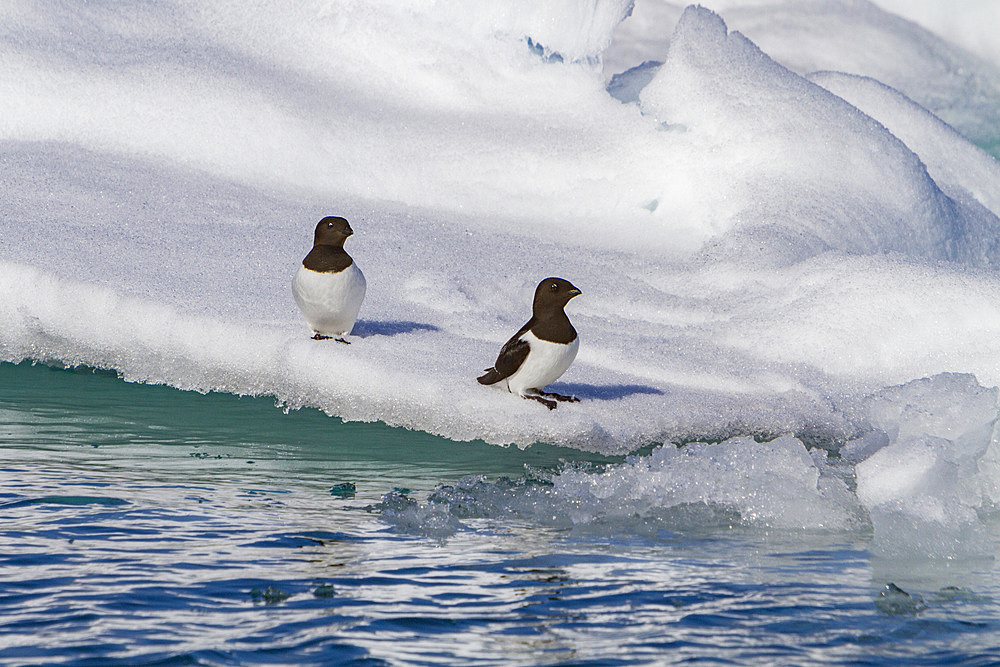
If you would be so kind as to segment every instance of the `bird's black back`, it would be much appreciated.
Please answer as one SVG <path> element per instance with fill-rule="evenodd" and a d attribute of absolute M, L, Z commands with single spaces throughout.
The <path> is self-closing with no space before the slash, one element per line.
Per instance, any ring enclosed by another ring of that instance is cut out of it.
<path fill-rule="evenodd" d="M 528 332 L 536 321 L 533 316 L 524 326 L 507 341 L 501 349 L 493 368 L 487 370 L 486 374 L 476 379 L 483 385 L 494 384 L 514 374 L 521 366 L 527 357 L 530 350 L 530 345 L 527 341 L 522 339 L 523 335 Z"/>

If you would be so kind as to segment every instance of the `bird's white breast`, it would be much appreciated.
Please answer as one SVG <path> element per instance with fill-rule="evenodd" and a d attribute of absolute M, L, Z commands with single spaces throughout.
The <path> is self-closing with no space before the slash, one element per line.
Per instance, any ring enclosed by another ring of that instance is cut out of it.
<path fill-rule="evenodd" d="M 353 262 L 347 269 L 334 273 L 313 271 L 301 265 L 295 274 L 292 285 L 293 296 L 309 325 L 315 332 L 330 336 L 340 336 L 350 332 L 356 320 L 366 292 L 366 281 L 362 273 Z"/>
<path fill-rule="evenodd" d="M 541 389 L 558 379 L 571 365 L 577 354 L 579 343 L 579 336 L 568 344 L 555 343 L 538 338 L 529 330 L 521 338 L 529 343 L 530 351 L 519 369 L 506 380 L 509 391 L 522 395 L 531 389 Z"/>

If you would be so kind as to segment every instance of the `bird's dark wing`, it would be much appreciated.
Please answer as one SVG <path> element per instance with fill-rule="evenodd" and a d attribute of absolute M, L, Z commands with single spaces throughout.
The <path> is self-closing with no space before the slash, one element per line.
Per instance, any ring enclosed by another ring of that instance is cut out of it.
<path fill-rule="evenodd" d="M 493 384 L 514 374 L 520 367 L 528 355 L 530 348 L 529 343 L 521 338 L 532 326 L 534 318 L 531 319 L 515 334 L 505 344 L 501 349 L 493 368 L 487 370 L 486 374 L 476 379 L 482 384 Z"/>

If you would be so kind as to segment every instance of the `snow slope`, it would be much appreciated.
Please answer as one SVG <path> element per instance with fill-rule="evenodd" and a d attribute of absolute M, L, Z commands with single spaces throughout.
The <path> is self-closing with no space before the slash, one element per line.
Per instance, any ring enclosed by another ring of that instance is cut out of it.
<path fill-rule="evenodd" d="M 707 498 L 779 527 L 841 527 L 872 521 L 878 535 L 896 535 L 928 517 L 905 508 L 907 497 L 938 505 L 945 533 L 970 536 L 970 554 L 989 552 L 988 532 L 974 515 L 996 501 L 993 425 L 1000 374 L 1000 170 L 995 159 L 971 143 L 999 135 L 997 70 L 966 50 L 865 2 L 726 2 L 709 9 L 643 3 L 615 2 L 526 2 L 494 7 L 457 2 L 301 2 L 254 6 L 231 2 L 85 6 L 53 0 L 4 6 L 0 19 L 0 359 L 106 366 L 130 380 L 197 390 L 273 396 L 287 407 L 314 406 L 350 420 L 379 420 L 452 438 L 524 445 L 540 440 L 612 453 L 655 442 L 731 440 L 630 463 L 639 505 L 653 494 L 696 503 L 671 466 L 692 465 L 702 480 L 728 477 L 731 452 L 744 451 L 750 465 L 775 466 L 817 494 L 817 508 L 793 511 L 787 497 L 759 498 L 768 476 Z M 552 411 L 473 381 L 528 315 L 534 284 L 548 275 L 565 276 L 584 291 L 568 308 L 583 341 L 577 361 L 555 387 L 584 399 Z M 347 246 L 370 282 L 352 346 L 312 341 L 292 301 L 289 283 L 320 216 L 345 215 L 357 232 Z M 968 447 L 929 428 L 901 440 L 873 411 L 881 400 L 919 402 L 947 423 L 949 406 L 971 403 L 978 440 Z M 654 59 L 630 81 L 625 103 L 608 93 L 606 75 Z M 918 452 L 926 484 L 891 485 Z M 805 446 L 818 444 L 846 463 L 833 465 Z M 941 556 L 965 551 L 930 549 L 910 542 L 913 552 Z M 891 387 L 933 386 L 929 394 Z"/>
<path fill-rule="evenodd" d="M 966 137 L 996 154 L 1000 146 L 1000 61 L 994 28 L 1000 8 L 991 0 L 964 0 L 958 5 L 930 0 L 909 1 L 891 0 L 845 2 L 841 0 L 708 0 L 702 5 L 721 13 L 730 28 L 744 34 L 773 59 L 802 76 L 824 69 L 873 78 L 898 90 L 959 130 Z M 637 0 L 632 16 L 621 24 L 604 58 L 605 77 L 610 78 L 644 62 L 662 63 L 676 23 L 686 3 L 663 0 Z"/>

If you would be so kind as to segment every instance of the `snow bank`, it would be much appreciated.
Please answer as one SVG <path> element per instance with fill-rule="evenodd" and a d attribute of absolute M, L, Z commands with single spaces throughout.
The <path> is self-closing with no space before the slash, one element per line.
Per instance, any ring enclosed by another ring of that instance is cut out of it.
<path fill-rule="evenodd" d="M 224 179 L 336 201 L 345 197 L 400 202 L 457 215 L 481 215 L 491 225 L 553 240 L 582 231 L 598 242 L 637 248 L 649 216 L 641 183 L 653 170 L 651 161 L 630 162 L 646 129 L 640 119 L 606 96 L 594 67 L 586 62 L 607 40 L 628 2 L 556 2 L 471 6 L 466 3 L 312 2 L 249 7 L 240 3 L 178 2 L 155 7 L 132 6 L 111 11 L 97 8 L 82 22 L 55 2 L 0 28 L 4 67 L 0 75 L 0 112 L 4 139 L 23 141 L 62 141 L 94 151 L 183 165 Z M 566 62 L 543 56 L 528 46 L 530 42 L 566 53 Z M 604 222 L 610 218 L 618 224 L 613 234 Z M 665 251 L 678 239 L 658 241 Z"/>
<path fill-rule="evenodd" d="M 1000 162 L 976 146 L 962 141 L 958 132 L 925 109 L 897 91 L 869 77 L 861 77 L 835 72 L 817 72 L 808 76 L 809 80 L 825 88 L 879 122 L 917 154 L 936 183 L 956 201 L 981 205 L 990 211 L 1000 211 Z M 987 230 L 977 230 L 967 235 L 978 239 L 989 234 Z M 968 217 L 973 221 L 977 216 L 973 214 Z"/>
<path fill-rule="evenodd" d="M 1000 6 L 994 0 L 963 0 L 958 11 L 955 6 L 931 0 L 875 0 L 875 4 L 916 23 L 928 30 L 975 53 L 983 59 L 995 63 L 1000 62 L 1000 42 L 996 39 L 995 26 L 1000 25 Z"/>
<path fill-rule="evenodd" d="M 903 93 L 959 130 L 964 136 L 994 151 L 1000 144 L 1000 68 L 993 31 L 997 9 L 992 2 L 963 2 L 961 8 L 931 0 L 913 3 L 890 0 L 876 3 L 841 0 L 799 0 L 793 3 L 776 0 L 709 0 L 700 4 L 721 14 L 730 28 L 746 36 L 777 62 L 801 75 L 827 70 L 873 78 Z M 648 60 L 662 61 L 684 3 L 639 0 L 630 18 L 623 22 L 605 56 L 606 79 Z"/>
<path fill-rule="evenodd" d="M 1000 383 L 997 163 L 925 110 L 951 109 L 991 123 L 989 69 L 866 3 L 795 3 L 779 11 L 769 3 L 730 3 L 721 11 L 747 27 L 746 38 L 705 8 L 675 9 L 669 48 L 627 81 L 626 105 L 608 94 L 599 61 L 612 50 L 637 56 L 654 41 L 610 36 L 630 3 L 558 0 L 491 7 L 461 2 L 310 2 L 263 6 L 178 1 L 153 5 L 4 7 L 0 35 L 0 357 L 117 368 L 127 380 L 274 397 L 290 407 L 311 405 L 351 420 L 376 420 L 464 440 L 523 445 L 540 440 L 610 453 L 668 441 L 717 443 L 663 448 L 594 477 L 568 470 L 552 482 L 562 496 L 591 506 L 574 526 L 649 511 L 782 528 L 843 529 L 871 520 L 882 545 L 900 544 L 908 525 L 920 536 L 941 529 L 985 554 L 990 533 L 980 515 L 1000 493 L 994 472 L 1000 455 L 983 430 L 959 424 L 991 421 L 973 385 L 935 387 L 978 406 L 953 418 L 969 436 L 887 427 L 866 399 L 889 386 L 946 373 L 966 373 L 989 387 Z M 554 388 L 584 399 L 552 411 L 473 381 L 528 315 L 533 285 L 549 274 L 565 276 L 584 291 L 568 308 L 582 341 L 578 360 Z M 347 246 L 369 279 L 368 293 L 351 347 L 310 341 L 288 286 L 320 216 L 345 215 L 357 232 Z M 829 48 L 818 61 L 800 35 L 898 36 L 886 52 Z M 907 511 L 909 502 L 942 507 L 937 525 Z M 805 443 L 825 443 L 831 459 L 807 451 Z M 918 480 L 913 486 L 893 485 L 897 473 Z M 626 23 L 651 16 L 641 3 Z M 938 406 L 935 392 L 911 400 Z M 964 91 L 974 83 L 983 95 L 970 100 Z M 858 496 L 848 482 L 858 463 Z M 906 553 L 933 551 L 905 541 Z"/>
<path fill-rule="evenodd" d="M 944 157 L 951 148 L 979 158 L 972 170 L 930 162 L 956 200 L 945 194 L 904 142 L 839 97 L 781 67 L 707 10 L 686 11 L 666 64 L 643 92 L 643 115 L 607 96 L 593 67 L 540 56 L 497 16 L 458 5 L 399 7 L 392 3 L 349 3 L 332 13 L 306 4 L 285 10 L 178 5 L 132 9 L 129 22 L 97 13 L 72 33 L 72 50 L 56 40 L 76 24 L 54 7 L 51 23 L 34 13 L 11 21 L 2 48 L 26 69 L 7 69 L 3 164 L 4 243 L 4 359 L 41 358 L 119 368 L 128 379 L 195 389 L 271 394 L 291 406 L 313 405 L 349 419 L 377 420 L 463 439 L 525 444 L 538 439 L 612 452 L 671 438 L 798 432 L 844 437 L 864 426 L 859 396 L 889 384 L 948 370 L 974 372 L 983 382 L 997 382 L 996 277 L 967 267 L 996 261 L 990 162 L 925 115 L 906 140 Z M 565 275 L 585 290 L 570 309 L 585 345 L 562 386 L 587 400 L 549 415 L 468 382 L 527 316 L 531 289 L 540 276 Z M 301 340 L 303 325 L 289 297 L 288 278 L 306 250 L 313 222 L 328 213 L 347 214 L 358 231 L 351 249 L 371 282 L 358 330 L 363 343 L 340 351 Z M 576 42 L 559 43 L 566 54 L 593 49 L 627 5 L 595 6 Z M 537 10 L 568 21 L 567 5 L 556 3 Z M 410 25 L 392 40 L 376 27 Z M 392 67 L 411 69 L 401 84 Z M 959 262 L 934 267 L 926 258 Z"/>
<path fill-rule="evenodd" d="M 714 13 L 692 7 L 686 10 L 675 31 L 665 64 L 640 94 L 641 109 L 668 126 L 681 126 L 709 157 L 701 163 L 696 180 L 712 194 L 741 206 L 715 225 L 731 224 L 730 231 L 762 238 L 765 246 L 802 244 L 804 253 L 818 248 L 863 253 L 895 251 L 913 255 L 975 263 L 986 257 L 989 264 L 996 264 L 998 249 L 991 231 L 1000 228 L 1000 221 L 986 209 L 963 207 L 940 191 L 915 153 L 882 126 L 841 99 L 777 64 L 739 33 L 728 33 L 722 20 Z M 965 231 L 973 224 L 987 232 L 968 237 Z M 886 178 L 894 184 L 891 189 L 883 188 Z"/>

